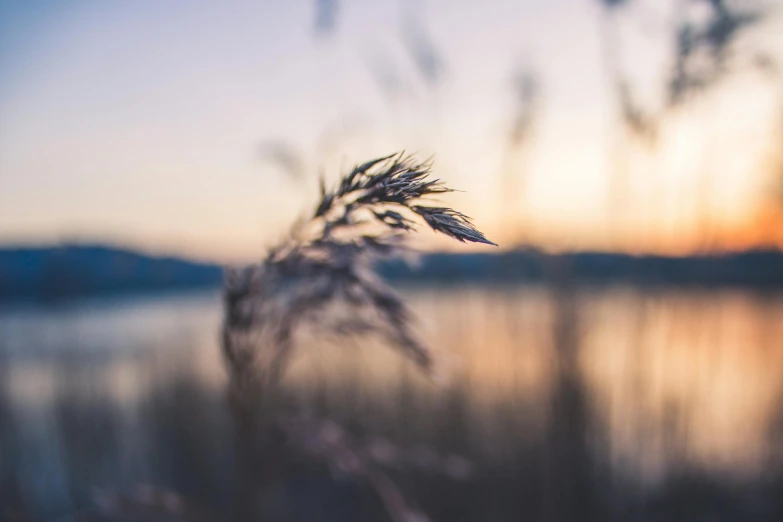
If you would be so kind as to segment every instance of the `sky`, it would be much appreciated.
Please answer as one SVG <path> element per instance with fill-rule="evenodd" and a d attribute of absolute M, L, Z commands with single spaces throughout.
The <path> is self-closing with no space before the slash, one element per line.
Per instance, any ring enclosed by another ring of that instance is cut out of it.
<path fill-rule="evenodd" d="M 429 0 L 424 2 L 379 0 L 231 2 L 194 1 L 0 0 L 0 243 L 109 242 L 147 250 L 229 262 L 253 260 L 315 202 L 319 172 L 331 181 L 355 163 L 403 149 L 434 159 L 435 175 L 461 190 L 443 201 L 474 217 L 477 225 L 505 247 L 531 242 L 550 248 L 606 248 L 636 251 L 688 251 L 700 247 L 705 236 L 731 238 L 754 222 L 779 138 L 781 92 L 757 73 L 736 74 L 694 103 L 665 117 L 654 149 L 618 137 L 617 117 L 601 35 L 601 10 L 598 0 L 502 1 Z M 673 1 L 636 0 L 620 14 L 614 49 L 640 100 L 655 111 L 671 66 Z M 532 73 L 539 88 L 529 137 L 521 149 L 509 150 L 509 137 L 520 103 L 513 87 L 520 70 Z M 609 204 L 606 187 L 619 164 L 630 173 L 619 204 Z M 443 239 L 425 234 L 419 241 L 424 248 L 451 248 Z M 774 53 L 783 49 L 775 31 L 768 31 Z M 335 12 L 318 10 L 329 3 Z"/>

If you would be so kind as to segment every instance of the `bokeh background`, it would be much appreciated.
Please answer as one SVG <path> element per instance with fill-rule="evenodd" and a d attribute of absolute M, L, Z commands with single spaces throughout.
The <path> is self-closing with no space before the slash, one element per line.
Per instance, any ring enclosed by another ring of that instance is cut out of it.
<path fill-rule="evenodd" d="M 466 456 L 475 469 L 466 481 L 425 473 L 401 477 L 402 488 L 434 520 L 781 520 L 783 514 L 783 119 L 783 5 L 776 1 L 684 0 L 440 0 L 182 1 L 0 0 L 0 519 L 72 520 L 95 516 L 109 499 L 147 505 L 162 497 L 182 516 L 182 505 L 218 519 L 230 517 L 242 488 L 219 348 L 221 266 L 256 262 L 316 200 L 319 175 L 332 182 L 358 162 L 403 150 L 434 159 L 434 174 L 459 190 L 443 200 L 469 216 L 500 248 L 462 245 L 423 231 L 412 242 L 424 254 L 417 264 L 387 263 L 378 268 L 412 304 L 427 342 L 460 360 L 447 387 L 429 383 L 392 352 L 376 345 L 303 349 L 286 378 L 286 388 L 297 404 L 427 455 L 432 450 Z M 372 493 L 350 480 L 325 481 L 318 473 L 280 480 L 287 500 L 279 520 L 387 520 Z"/>

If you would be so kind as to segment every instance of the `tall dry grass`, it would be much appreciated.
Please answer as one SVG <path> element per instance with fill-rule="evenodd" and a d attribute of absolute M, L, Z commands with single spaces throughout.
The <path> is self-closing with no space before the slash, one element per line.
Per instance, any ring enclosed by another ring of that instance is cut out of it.
<path fill-rule="evenodd" d="M 457 478 L 468 474 L 470 465 L 457 456 L 442 456 L 432 451 L 417 458 L 379 437 L 356 439 L 335 422 L 303 417 L 279 399 L 280 382 L 294 352 L 310 338 L 340 340 L 375 337 L 397 350 L 428 376 L 436 374 L 437 362 L 434 352 L 415 333 L 415 317 L 402 298 L 378 277 L 373 268 L 375 260 L 403 251 L 407 235 L 422 225 L 460 241 L 496 245 L 481 233 L 466 215 L 451 208 L 426 203 L 434 197 L 453 191 L 438 179 L 431 179 L 431 164 L 400 153 L 358 164 L 330 190 L 322 179 L 319 200 L 313 212 L 294 226 L 288 238 L 272 248 L 260 263 L 227 272 L 224 287 L 224 314 L 222 348 L 229 375 L 229 396 L 239 433 L 240 460 L 245 466 L 248 488 L 239 517 L 252 520 L 265 510 L 258 503 L 288 466 L 293 453 L 325 462 L 332 472 L 364 479 L 373 488 L 394 522 L 408 522 L 428 520 L 402 493 L 386 470 L 422 466 Z"/>

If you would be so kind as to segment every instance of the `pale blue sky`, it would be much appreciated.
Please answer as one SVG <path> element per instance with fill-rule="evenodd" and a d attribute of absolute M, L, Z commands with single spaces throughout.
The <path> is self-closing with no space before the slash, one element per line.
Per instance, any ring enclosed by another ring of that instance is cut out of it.
<path fill-rule="evenodd" d="M 530 154 L 524 164 L 529 175 L 523 213 L 533 236 L 580 245 L 600 244 L 605 222 L 605 185 L 611 117 L 600 49 L 598 1 L 574 0 L 484 2 L 451 0 L 425 1 L 414 12 L 445 63 L 441 80 L 433 84 L 418 70 L 408 49 L 410 1 L 340 1 L 335 26 L 330 34 L 315 34 L 313 1 L 223 2 L 185 0 L 116 2 L 94 0 L 42 1 L 0 0 L 0 243 L 56 241 L 66 239 L 113 241 L 154 250 L 227 260 L 252 258 L 314 199 L 316 174 L 322 167 L 333 180 L 342 166 L 403 148 L 435 156 L 437 175 L 465 192 L 448 199 L 496 237 L 508 226 L 499 222 L 498 182 L 507 132 L 514 118 L 511 82 L 515 68 L 524 63 L 538 71 L 544 98 Z M 644 0 L 627 22 L 621 51 L 643 98 L 654 102 L 670 53 L 667 25 L 670 12 Z M 656 161 L 667 173 L 655 173 L 661 200 L 651 206 L 649 177 L 634 186 L 636 218 L 642 224 L 656 208 L 672 205 L 662 229 L 689 218 L 690 207 L 681 202 L 695 160 L 675 147 Z M 297 185 L 272 163 L 258 158 L 261 142 L 284 142 L 299 151 L 310 178 Z M 746 204 L 754 185 L 743 174 L 752 158 L 724 170 L 732 207 Z M 752 82 L 732 88 L 756 90 L 742 112 L 768 112 L 771 101 Z M 752 138 L 766 129 L 752 116 L 734 130 Z M 695 125 L 677 122 L 674 144 L 693 139 Z M 400 85 L 379 85 L 373 69 L 394 70 Z"/>

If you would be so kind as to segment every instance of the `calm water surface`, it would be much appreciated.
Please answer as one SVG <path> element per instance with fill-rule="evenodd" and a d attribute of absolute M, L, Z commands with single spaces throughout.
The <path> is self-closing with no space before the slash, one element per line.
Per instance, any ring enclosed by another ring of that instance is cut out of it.
<path fill-rule="evenodd" d="M 492 485 L 477 502 L 509 505 L 494 519 L 514 520 L 524 511 L 533 519 L 554 519 L 558 509 L 541 500 L 571 490 L 574 510 L 591 494 L 601 498 L 604 511 L 620 518 L 634 512 L 616 494 L 645 506 L 693 494 L 694 484 L 709 484 L 708 495 L 725 500 L 724 491 L 743 491 L 738 502 L 759 520 L 775 519 L 783 470 L 783 296 L 736 291 L 641 291 L 624 288 L 556 295 L 541 286 L 506 289 L 464 288 L 406 291 L 421 320 L 421 332 L 451 366 L 446 383 L 436 384 L 422 377 L 392 350 L 371 342 L 303 346 L 285 380 L 301 407 L 360 422 L 364 428 L 406 443 L 424 443 L 467 454 Z M 234 474 L 231 421 L 224 399 L 225 376 L 219 352 L 220 300 L 218 293 L 192 293 L 171 296 L 88 301 L 48 307 L 7 307 L 0 309 L 0 482 L 42 519 L 78 509 L 96 488 L 121 491 L 143 482 L 191 494 L 218 511 L 230 502 Z M 515 505 L 513 490 L 529 492 L 538 499 L 535 508 Z"/>

